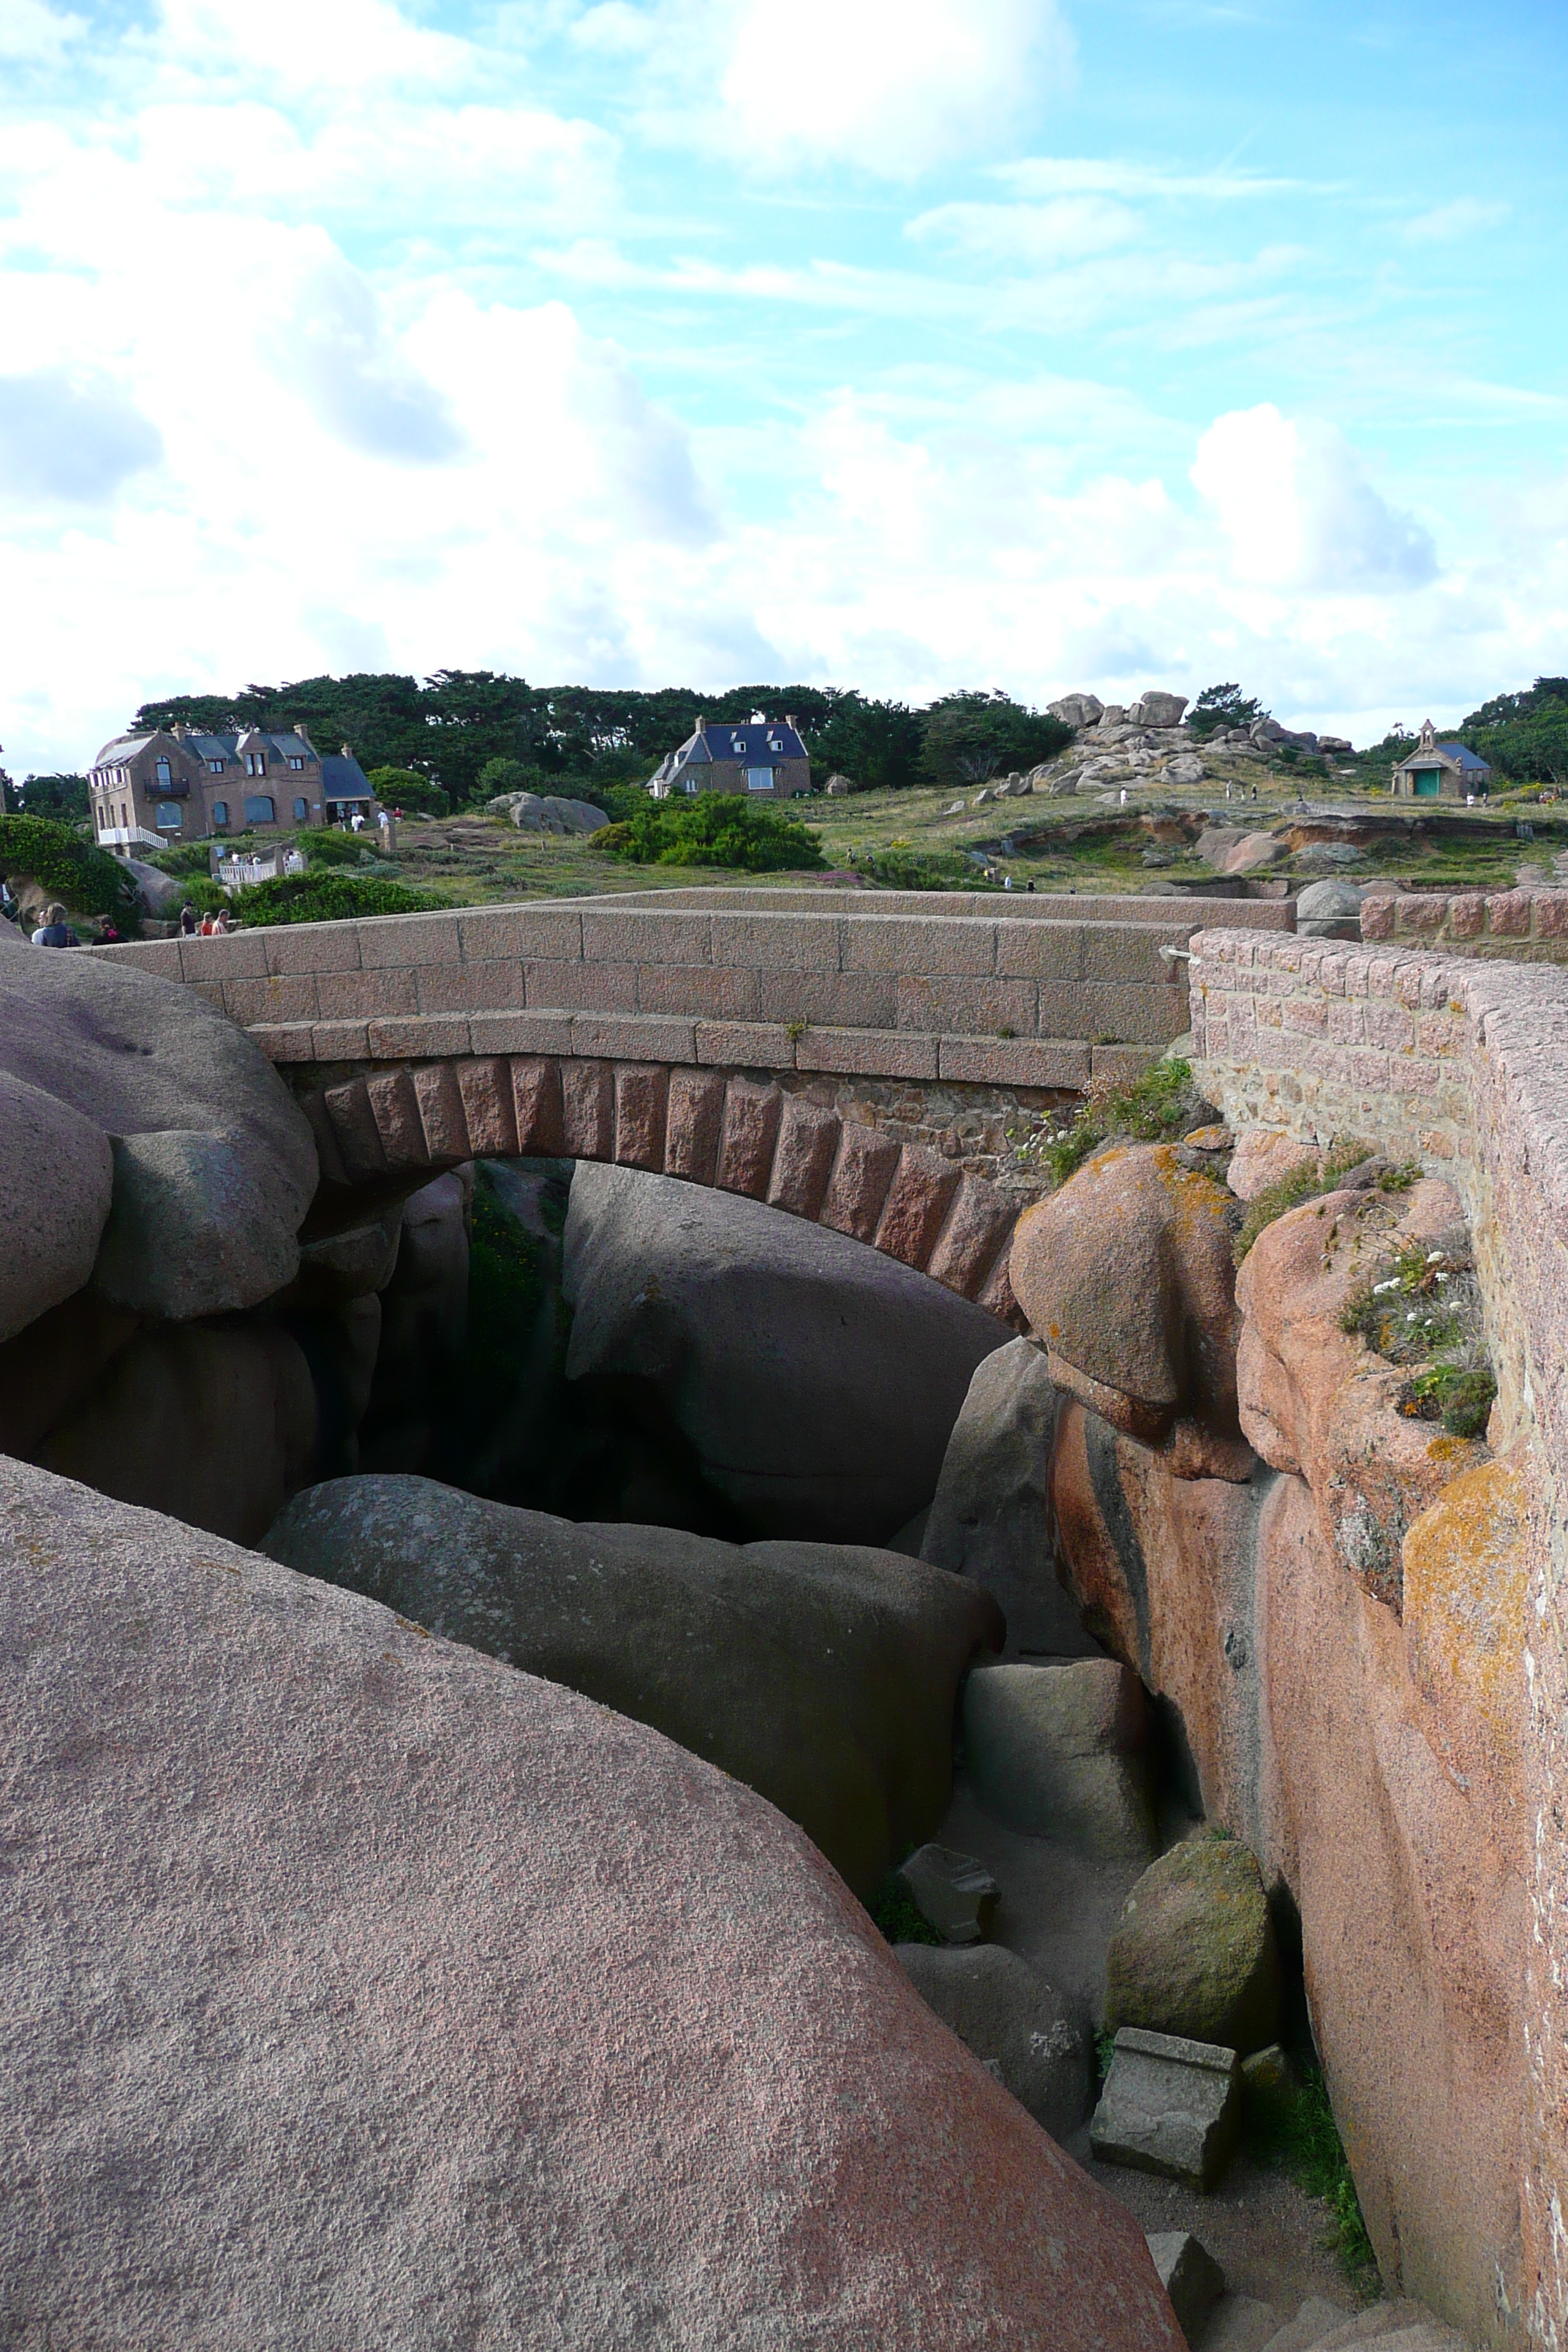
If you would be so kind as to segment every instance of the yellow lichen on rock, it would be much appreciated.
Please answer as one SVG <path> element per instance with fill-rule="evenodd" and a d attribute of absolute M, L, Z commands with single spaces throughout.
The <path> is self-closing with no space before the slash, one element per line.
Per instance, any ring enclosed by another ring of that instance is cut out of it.
<path fill-rule="evenodd" d="M 1525 1476 L 1518 1460 L 1489 1459 L 1454 1476 L 1406 1533 L 1403 1546 L 1405 1633 L 1412 1673 L 1424 1696 L 1440 1712 L 1449 1760 L 1462 1773 L 1485 1769 L 1510 1796 L 1517 1793 L 1520 1746 L 1528 1703 L 1524 1676 L 1528 1496 Z"/>

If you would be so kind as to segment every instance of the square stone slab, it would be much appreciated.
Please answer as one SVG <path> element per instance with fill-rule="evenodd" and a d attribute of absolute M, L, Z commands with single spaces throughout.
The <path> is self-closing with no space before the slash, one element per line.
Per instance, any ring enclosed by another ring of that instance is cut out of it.
<path fill-rule="evenodd" d="M 1091 2147 L 1102 2159 L 1152 2171 L 1205 2192 L 1214 2186 L 1235 2147 L 1240 2123 L 1239 2068 L 1237 2052 L 1220 2046 L 1129 2027 L 1118 2032 L 1111 2067 L 1089 2129 Z"/>

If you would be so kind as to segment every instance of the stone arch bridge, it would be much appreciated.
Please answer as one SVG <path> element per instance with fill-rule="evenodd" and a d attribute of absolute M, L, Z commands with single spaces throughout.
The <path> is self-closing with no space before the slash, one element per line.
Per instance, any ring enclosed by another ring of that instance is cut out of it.
<path fill-rule="evenodd" d="M 1188 1028 L 1184 953 L 1193 932 L 1214 923 L 1288 931 L 1288 902 L 713 888 L 641 893 L 241 931 L 226 937 L 142 943 L 101 951 L 184 982 L 243 1024 L 289 1079 L 314 1127 L 328 1202 L 483 1157 L 561 1156 L 615 1161 L 742 1193 L 859 1239 L 1006 1318 L 1015 1312 L 1006 1277 L 1007 1240 L 1027 1193 L 995 1181 L 1000 1130 L 1021 1111 L 1073 1101 L 1098 1078 L 1136 1071 Z"/>

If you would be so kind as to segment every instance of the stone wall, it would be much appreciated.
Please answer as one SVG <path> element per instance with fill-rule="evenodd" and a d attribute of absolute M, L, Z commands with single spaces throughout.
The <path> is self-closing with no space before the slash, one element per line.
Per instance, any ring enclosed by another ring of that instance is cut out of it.
<path fill-rule="evenodd" d="M 534 1053 L 1024 1088 L 1075 1088 L 1165 1047 L 1188 1026 L 1184 966 L 1162 950 L 1181 949 L 1214 908 L 1149 899 L 1137 919 L 1101 919 L 1099 901 L 960 898 L 959 908 L 906 913 L 851 892 L 844 908 L 799 892 L 693 893 L 691 905 L 587 898 L 244 931 L 226 937 L 136 944 L 97 951 L 185 982 L 249 1030 L 275 1061 L 321 1064 Z M 1261 902 L 1243 914 L 1289 927 L 1290 908 Z"/>
<path fill-rule="evenodd" d="M 1531 1925 L 1526 1955 L 1528 2101 L 1521 2163 L 1526 2323 L 1533 2340 L 1558 2352 L 1568 2340 L 1568 975 L 1543 963 L 1479 962 L 1462 953 L 1261 939 L 1232 929 L 1194 937 L 1190 969 L 1195 1046 L 1205 1088 L 1234 1125 L 1270 1125 L 1321 1145 L 1352 1133 L 1450 1177 L 1472 1223 L 1500 1392 L 1489 1436 L 1496 1450 L 1528 1465 L 1527 1586 L 1522 1686 L 1498 1696 L 1525 1724 L 1526 1783 L 1532 1819 Z"/>
<path fill-rule="evenodd" d="M 1362 933 L 1363 942 L 1389 942 L 1424 948 L 1440 947 L 1467 956 L 1537 962 L 1568 963 L 1568 892 L 1512 890 L 1497 892 L 1415 893 L 1373 897 L 1363 903 Z"/>

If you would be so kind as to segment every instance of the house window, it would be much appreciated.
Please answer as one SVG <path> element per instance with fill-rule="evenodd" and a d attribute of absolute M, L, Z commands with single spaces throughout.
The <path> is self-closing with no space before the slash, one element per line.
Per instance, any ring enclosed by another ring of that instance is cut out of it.
<path fill-rule="evenodd" d="M 697 779 L 693 776 L 689 776 L 684 782 L 682 789 L 689 794 L 695 794 L 699 788 Z"/>
<path fill-rule="evenodd" d="M 246 771 L 247 775 L 253 777 L 263 777 L 266 772 L 266 762 L 265 754 L 253 752 L 246 755 Z"/>
<path fill-rule="evenodd" d="M 775 772 L 772 767 L 763 768 L 752 767 L 745 771 L 746 786 L 749 792 L 771 791 L 774 786 Z"/>
<path fill-rule="evenodd" d="M 170 761 L 165 757 L 160 757 L 155 763 L 156 789 L 166 792 L 173 789 L 173 780 Z"/>
<path fill-rule="evenodd" d="M 209 759 L 207 764 L 209 772 L 220 776 L 224 772 L 226 762 L 222 758 Z"/>
<path fill-rule="evenodd" d="M 160 830 L 173 831 L 181 829 L 182 819 L 181 810 L 177 803 L 163 802 L 158 804 L 154 812 L 155 825 Z"/>
<path fill-rule="evenodd" d="M 290 770 L 299 772 L 302 772 L 305 766 L 304 759 L 299 756 L 289 755 L 288 764 Z"/>
<path fill-rule="evenodd" d="M 121 828 L 128 828 L 128 820 L 126 803 L 121 803 Z"/>
<path fill-rule="evenodd" d="M 226 828 L 228 822 L 228 806 L 226 801 L 219 800 L 214 802 L 212 809 L 212 822 L 216 827 Z"/>
<path fill-rule="evenodd" d="M 275 804 L 271 796 L 251 795 L 246 798 L 244 805 L 247 824 L 270 824 L 275 822 Z"/>
<path fill-rule="evenodd" d="M 293 821 L 301 824 L 308 821 L 310 811 L 308 799 L 302 797 L 296 797 L 293 802 Z"/>

